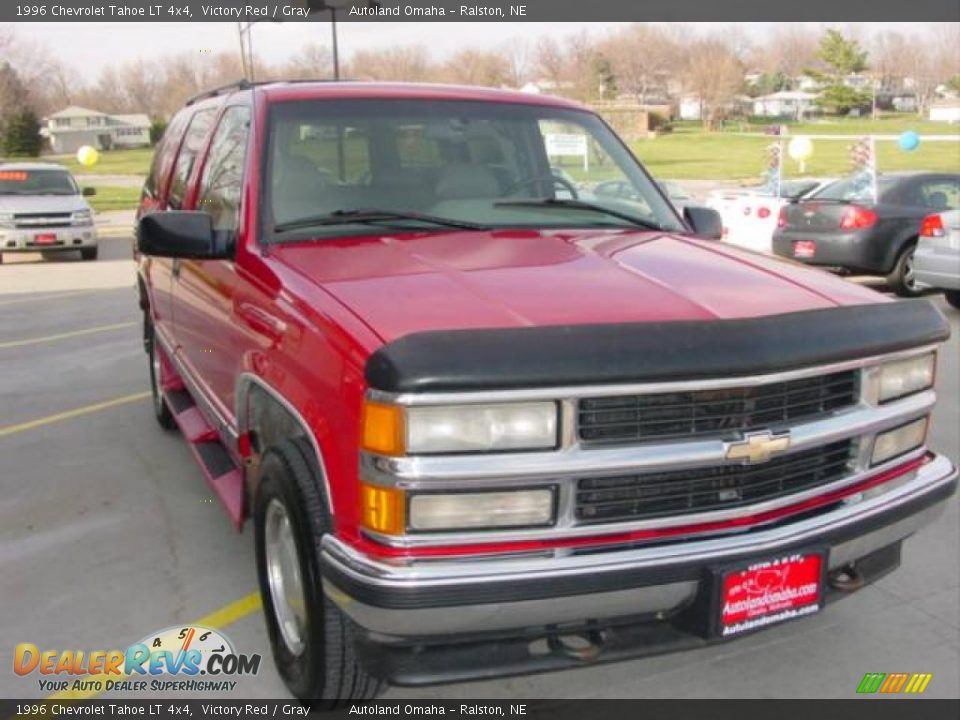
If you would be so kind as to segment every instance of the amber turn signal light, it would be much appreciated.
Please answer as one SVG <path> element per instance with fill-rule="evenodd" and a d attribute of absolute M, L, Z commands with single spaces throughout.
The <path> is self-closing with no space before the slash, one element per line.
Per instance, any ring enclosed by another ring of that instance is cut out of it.
<path fill-rule="evenodd" d="M 405 528 L 405 500 L 403 491 L 395 488 L 384 487 L 360 482 L 361 526 L 374 532 L 391 535 L 397 535 L 402 534 Z"/>
<path fill-rule="evenodd" d="M 361 445 L 364 450 L 383 455 L 401 455 L 405 452 L 404 431 L 404 416 L 402 407 L 369 401 L 365 401 L 363 407 L 361 426 Z"/>

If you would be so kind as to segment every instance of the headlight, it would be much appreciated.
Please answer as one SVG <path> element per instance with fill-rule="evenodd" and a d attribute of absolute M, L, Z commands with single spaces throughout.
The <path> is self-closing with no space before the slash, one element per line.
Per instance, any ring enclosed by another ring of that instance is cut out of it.
<path fill-rule="evenodd" d="M 87 225 L 92 224 L 93 220 L 92 213 L 90 210 L 79 210 L 73 212 L 71 215 L 71 224 L 76 225 Z"/>
<path fill-rule="evenodd" d="M 871 461 L 871 465 L 877 465 L 904 454 L 923 445 L 927 430 L 928 418 L 924 417 L 906 424 L 894 429 L 877 435 L 874 444 Z"/>
<path fill-rule="evenodd" d="M 930 388 L 933 384 L 935 368 L 935 353 L 930 353 L 921 356 L 888 362 L 881 365 L 879 373 L 879 402 L 885 402 Z"/>
<path fill-rule="evenodd" d="M 10 228 L 14 227 L 14 215 L 11 213 L 0 213 L 0 227 Z"/>
<path fill-rule="evenodd" d="M 549 449 L 557 446 L 558 406 L 553 402 L 543 402 L 405 407 L 371 402 L 366 402 L 363 413 L 362 444 L 365 450 L 388 455 L 486 452 Z"/>
<path fill-rule="evenodd" d="M 552 523 L 554 515 L 554 492 L 549 489 L 532 489 L 526 490 L 460 493 L 420 494 L 411 497 L 409 508 L 409 526 L 411 530 L 430 531 L 465 529 L 544 526 Z"/>

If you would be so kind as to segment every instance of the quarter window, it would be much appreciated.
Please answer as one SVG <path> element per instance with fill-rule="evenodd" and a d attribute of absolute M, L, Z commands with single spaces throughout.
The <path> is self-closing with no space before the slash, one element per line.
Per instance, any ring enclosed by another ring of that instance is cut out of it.
<path fill-rule="evenodd" d="M 225 111 L 214 135 L 208 160 L 204 168 L 197 208 L 210 214 L 213 219 L 214 229 L 230 231 L 237 229 L 241 199 L 243 174 L 250 121 L 250 109 L 245 106 L 234 106 Z"/>
<path fill-rule="evenodd" d="M 170 187 L 168 205 L 174 209 L 181 209 L 186 191 L 187 184 L 197 157 L 203 146 L 203 142 L 209 131 L 214 119 L 214 109 L 198 111 L 191 120 L 185 137 L 176 160 L 172 179 Z"/>

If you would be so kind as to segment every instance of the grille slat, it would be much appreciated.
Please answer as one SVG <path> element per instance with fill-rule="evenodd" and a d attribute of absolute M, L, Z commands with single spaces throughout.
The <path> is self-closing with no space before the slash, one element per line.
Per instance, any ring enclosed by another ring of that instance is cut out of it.
<path fill-rule="evenodd" d="M 756 428 L 811 419 L 856 404 L 858 389 L 856 371 L 844 371 L 819 377 L 807 378 L 752 387 L 645 395 L 587 398 L 580 400 L 578 410 L 578 437 L 587 444 L 636 442 L 681 437 L 733 434 Z"/>
<path fill-rule="evenodd" d="M 852 440 L 845 440 L 824 446 L 792 454 L 757 465 L 727 465 L 690 470 L 671 471 L 605 478 L 586 478 L 578 480 L 575 504 L 575 516 L 580 524 L 590 524 L 665 517 L 681 513 L 720 510 L 773 499 L 837 481 L 849 474 L 854 448 Z"/>

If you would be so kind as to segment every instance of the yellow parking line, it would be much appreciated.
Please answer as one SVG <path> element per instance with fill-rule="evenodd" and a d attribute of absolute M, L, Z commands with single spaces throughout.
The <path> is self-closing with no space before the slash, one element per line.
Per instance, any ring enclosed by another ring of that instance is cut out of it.
<path fill-rule="evenodd" d="M 17 424 L 0 427 L 0 437 L 25 431 L 31 429 L 89 414 L 121 405 L 149 398 L 152 394 L 148 391 L 118 397 L 113 399 L 73 409 Z"/>
<path fill-rule="evenodd" d="M 215 629 L 221 629 L 261 609 L 261 600 L 259 592 L 253 592 L 187 625 L 205 626 Z M 49 696 L 45 699 L 59 701 L 92 699 L 102 694 L 106 690 L 72 690 L 68 689 Z M 130 677 L 126 674 L 114 675 L 99 674 L 82 678 L 88 681 L 99 681 L 105 686 L 105 680 L 117 681 Z"/>
<path fill-rule="evenodd" d="M 31 297 L 0 301 L 0 306 L 12 305 L 16 304 L 37 302 L 50 299 L 55 299 L 94 292 L 97 290 L 75 290 L 39 296 L 31 296 Z"/>
<path fill-rule="evenodd" d="M 0 343 L 0 349 L 4 349 L 28 345 L 53 341 L 85 335 L 132 327 L 138 323 L 132 322 L 127 322 L 108 325 L 97 326 L 69 332 L 4 342 Z"/>

